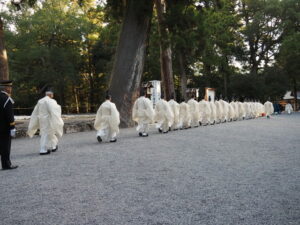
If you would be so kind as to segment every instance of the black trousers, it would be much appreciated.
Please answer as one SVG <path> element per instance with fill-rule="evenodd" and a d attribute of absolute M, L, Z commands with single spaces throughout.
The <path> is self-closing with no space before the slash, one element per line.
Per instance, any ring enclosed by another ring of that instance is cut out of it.
<path fill-rule="evenodd" d="M 2 168 L 6 168 L 11 166 L 10 156 L 11 146 L 11 137 L 9 133 L 7 134 L 0 134 L 0 150 L 1 160 Z"/>

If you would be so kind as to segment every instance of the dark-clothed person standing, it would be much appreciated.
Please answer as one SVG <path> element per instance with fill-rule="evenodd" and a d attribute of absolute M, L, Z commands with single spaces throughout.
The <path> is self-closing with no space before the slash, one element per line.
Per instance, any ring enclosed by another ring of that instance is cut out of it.
<path fill-rule="evenodd" d="M 12 165 L 10 160 L 11 142 L 11 137 L 15 137 L 16 133 L 14 117 L 13 108 L 14 101 L 10 97 L 12 89 L 12 81 L 7 80 L 5 81 L 0 81 L 0 151 L 2 168 L 3 170 L 14 169 L 18 167 L 19 166 L 13 165 Z"/>

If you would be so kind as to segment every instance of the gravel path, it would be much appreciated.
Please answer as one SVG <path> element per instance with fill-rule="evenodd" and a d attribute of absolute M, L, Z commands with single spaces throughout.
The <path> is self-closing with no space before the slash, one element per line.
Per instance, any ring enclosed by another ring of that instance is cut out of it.
<path fill-rule="evenodd" d="M 276 116 L 271 119 L 263 118 L 229 123 L 161 134 L 152 129 L 148 138 L 138 138 L 134 129 L 122 129 L 117 143 L 97 143 L 94 132 L 86 132 L 65 135 L 60 143 L 58 152 L 43 157 L 38 154 L 38 138 L 31 139 L 23 138 L 14 140 L 12 148 L 12 160 L 21 167 L 11 171 L 0 171 L 0 224 L 7 225 L 76 225 L 115 225 L 145 225 L 222 225 L 265 225 L 273 225 L 300 224 L 300 113 L 289 116 L 285 115 Z"/>

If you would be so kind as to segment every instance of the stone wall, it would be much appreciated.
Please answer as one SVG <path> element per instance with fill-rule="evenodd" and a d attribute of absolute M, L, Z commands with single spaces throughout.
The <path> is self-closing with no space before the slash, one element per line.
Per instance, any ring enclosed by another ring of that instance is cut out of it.
<path fill-rule="evenodd" d="M 65 134 L 81 132 L 94 130 L 94 126 L 95 115 L 68 115 L 70 116 L 64 115 L 63 118 L 65 124 L 64 125 L 64 132 Z M 17 137 L 18 138 L 27 136 L 26 132 L 27 132 L 28 125 L 29 121 L 29 117 L 16 117 L 16 121 Z"/>

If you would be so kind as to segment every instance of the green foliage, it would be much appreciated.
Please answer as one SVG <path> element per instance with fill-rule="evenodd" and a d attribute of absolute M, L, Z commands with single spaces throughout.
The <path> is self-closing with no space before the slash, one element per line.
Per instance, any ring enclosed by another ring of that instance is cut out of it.
<path fill-rule="evenodd" d="M 103 10 L 99 7 L 92 7 L 92 1 L 82 6 L 78 5 L 77 2 L 70 2 L 66 0 L 55 0 L 50 2 L 44 2 L 43 6 L 34 8 L 35 12 L 31 15 L 23 16 L 22 15 L 15 19 L 16 31 L 7 33 L 7 37 L 11 77 L 16 81 L 16 87 L 15 92 L 17 107 L 32 107 L 36 102 L 37 98 L 41 96 L 40 91 L 45 85 L 50 85 L 54 87 L 56 91 L 56 98 L 63 107 L 64 112 L 78 112 L 78 108 L 84 112 L 95 109 L 104 98 L 104 93 L 107 88 L 107 79 L 110 69 L 109 65 L 114 51 L 114 46 L 110 38 L 116 30 L 112 31 L 110 26 L 103 26 Z M 23 15 L 28 14 L 23 11 Z"/>
<path fill-rule="evenodd" d="M 180 90 L 182 71 L 179 61 L 179 55 L 183 56 L 184 70 L 187 75 L 188 87 L 196 87 L 203 91 L 205 87 L 213 87 L 217 89 L 217 95 L 239 98 L 267 100 L 267 98 L 280 99 L 287 89 L 298 89 L 300 80 L 299 56 L 300 48 L 300 6 L 297 0 L 175 0 L 167 0 L 164 26 L 168 29 L 172 52 L 174 78 L 176 90 Z M 143 1 L 133 0 L 107 0 L 104 6 L 95 0 L 59 0 L 45 1 L 23 0 L 20 4 L 12 6 L 11 11 L 2 15 L 6 30 L 5 35 L 6 46 L 9 58 L 11 78 L 15 81 L 14 97 L 16 98 L 16 107 L 32 108 L 41 95 L 40 91 L 47 83 L 55 87 L 57 100 L 62 104 L 64 112 L 85 112 L 94 111 L 104 98 L 104 94 L 107 89 L 122 21 L 127 7 L 131 6 L 142 14 L 149 12 L 143 6 Z M 145 66 L 142 81 L 160 80 L 160 42 L 157 21 L 157 15 L 153 15 L 146 53 Z M 30 109 L 19 113 L 31 113 Z"/>

